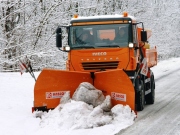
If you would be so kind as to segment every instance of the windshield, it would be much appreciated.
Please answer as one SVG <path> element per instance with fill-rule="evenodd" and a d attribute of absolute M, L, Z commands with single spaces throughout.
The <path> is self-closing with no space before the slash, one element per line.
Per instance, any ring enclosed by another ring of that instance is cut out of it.
<path fill-rule="evenodd" d="M 82 48 L 87 48 L 108 47 L 127 47 L 130 41 L 131 43 L 132 41 L 132 36 L 130 30 L 132 29 L 130 24 L 115 24 L 111 25 L 109 24 L 107 25 L 96 25 L 78 26 L 74 26 L 70 27 L 69 40 L 69 44 L 71 48 L 79 48 L 84 47 Z"/>

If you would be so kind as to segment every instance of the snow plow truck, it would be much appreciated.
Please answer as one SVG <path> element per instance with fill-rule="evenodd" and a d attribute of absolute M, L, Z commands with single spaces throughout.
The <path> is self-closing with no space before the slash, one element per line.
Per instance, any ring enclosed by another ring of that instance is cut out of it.
<path fill-rule="evenodd" d="M 50 109 L 54 109 L 59 103 L 62 96 L 68 91 L 70 92 L 71 97 L 81 82 L 88 82 L 95 86 L 97 89 L 101 90 L 105 96 L 110 94 L 113 107 L 117 104 L 129 105 L 133 111 L 140 111 L 144 109 L 145 104 L 153 104 L 155 99 L 155 84 L 154 75 L 150 67 L 157 65 L 157 51 L 156 47 L 151 48 L 148 42 L 148 40 L 151 35 L 151 30 L 144 28 L 143 22 L 137 22 L 134 16 L 129 16 L 127 12 L 125 12 L 121 15 L 106 15 L 83 17 L 76 15 L 72 18 L 68 26 L 58 26 L 56 33 L 56 45 L 59 50 L 69 53 L 66 63 L 66 70 L 50 69 L 43 69 L 39 75 L 35 84 L 34 91 L 34 105 L 31 111 L 38 110 L 46 111 Z M 67 39 L 67 44 L 64 46 L 63 41 Z M 65 29 L 68 36 L 65 36 L 63 29 Z M 123 33 L 124 34 L 123 38 L 119 35 Z M 123 32 L 119 32 L 123 29 Z"/>

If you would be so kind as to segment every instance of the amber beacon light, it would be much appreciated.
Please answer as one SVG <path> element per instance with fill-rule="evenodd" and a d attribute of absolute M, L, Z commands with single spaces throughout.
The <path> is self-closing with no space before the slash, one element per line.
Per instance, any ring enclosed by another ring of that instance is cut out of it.
<path fill-rule="evenodd" d="M 73 18 L 78 18 L 78 14 L 74 14 Z"/>
<path fill-rule="evenodd" d="M 123 16 L 126 17 L 128 16 L 128 12 L 123 12 Z"/>

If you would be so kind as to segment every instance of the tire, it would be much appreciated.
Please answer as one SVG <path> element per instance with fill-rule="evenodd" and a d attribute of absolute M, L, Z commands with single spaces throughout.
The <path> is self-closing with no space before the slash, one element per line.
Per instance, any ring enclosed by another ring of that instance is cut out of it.
<path fill-rule="evenodd" d="M 151 92 L 147 95 L 146 96 L 146 104 L 154 104 L 155 100 L 155 85 L 154 76 L 152 73 L 151 78 Z"/>
<path fill-rule="evenodd" d="M 145 98 L 144 85 L 142 81 L 141 80 L 141 84 L 139 86 L 139 91 L 137 93 L 137 98 L 136 96 L 137 102 L 137 111 L 142 111 L 144 109 L 145 103 Z"/>

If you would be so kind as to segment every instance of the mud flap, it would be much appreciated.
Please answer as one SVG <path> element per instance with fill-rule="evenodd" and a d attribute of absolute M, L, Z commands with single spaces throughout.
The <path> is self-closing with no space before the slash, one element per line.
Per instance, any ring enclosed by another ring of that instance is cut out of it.
<path fill-rule="evenodd" d="M 81 82 L 88 82 L 92 84 L 92 79 L 90 75 L 90 73 L 82 72 L 65 71 L 61 70 L 45 69 L 40 73 L 40 74 L 37 79 L 34 89 L 34 105 L 33 109 L 45 107 L 47 110 L 51 108 L 55 108 L 60 102 L 60 98 L 66 93 L 64 92 L 70 91 L 71 98 L 74 92 L 78 87 Z"/>
<path fill-rule="evenodd" d="M 104 95 L 111 95 L 112 101 L 113 106 L 117 104 L 129 105 L 133 111 L 134 109 L 135 111 L 135 94 L 134 87 L 131 81 L 127 75 L 123 70 L 119 69 L 120 70 L 115 70 L 100 72 L 95 73 L 95 75 L 94 86 L 98 89 L 103 90 Z"/>

